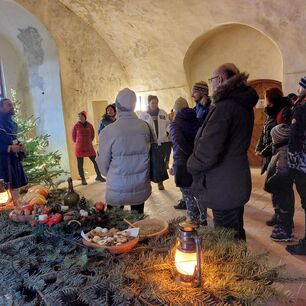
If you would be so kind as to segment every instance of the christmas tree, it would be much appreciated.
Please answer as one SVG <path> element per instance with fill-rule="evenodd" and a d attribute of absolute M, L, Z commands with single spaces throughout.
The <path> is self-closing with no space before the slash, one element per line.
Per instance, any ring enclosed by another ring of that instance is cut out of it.
<path fill-rule="evenodd" d="M 30 117 L 25 119 L 22 115 L 21 106 L 22 102 L 16 99 L 16 92 L 12 90 L 12 101 L 14 104 L 15 112 L 15 116 L 14 118 L 18 125 L 18 140 L 24 145 L 26 157 L 23 162 L 23 166 L 29 180 L 30 184 L 35 184 L 44 183 L 50 187 L 55 187 L 54 180 L 66 172 L 60 167 L 61 154 L 57 151 L 53 152 L 48 152 L 49 140 L 50 135 L 47 134 L 43 135 L 35 135 L 35 130 L 39 122 L 39 118 Z"/>

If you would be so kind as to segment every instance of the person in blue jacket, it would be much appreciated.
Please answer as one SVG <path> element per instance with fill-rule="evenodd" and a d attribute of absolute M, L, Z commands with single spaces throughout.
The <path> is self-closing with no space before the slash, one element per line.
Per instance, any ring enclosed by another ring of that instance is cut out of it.
<path fill-rule="evenodd" d="M 192 88 L 192 98 L 193 98 L 196 105 L 195 105 L 194 109 L 200 125 L 202 125 L 206 118 L 211 108 L 211 100 L 209 96 L 209 91 L 207 83 L 203 81 L 198 81 L 200 82 L 195 83 Z"/>
<path fill-rule="evenodd" d="M 116 117 L 117 113 L 116 106 L 113 104 L 111 104 L 107 106 L 105 110 L 105 113 L 102 118 L 98 129 L 98 136 L 102 130 L 108 125 L 116 121 Z"/>
<path fill-rule="evenodd" d="M 23 145 L 18 141 L 17 136 L 17 131 L 18 127 L 16 122 L 12 118 L 15 113 L 13 103 L 9 99 L 3 98 L 0 101 L 0 179 L 3 179 L 6 184 L 8 184 L 9 188 L 12 189 L 13 198 L 17 199 L 16 198 L 17 194 L 19 194 L 19 188 L 23 186 L 27 185 L 28 181 L 22 166 L 22 160 L 24 156 L 23 149 Z"/>

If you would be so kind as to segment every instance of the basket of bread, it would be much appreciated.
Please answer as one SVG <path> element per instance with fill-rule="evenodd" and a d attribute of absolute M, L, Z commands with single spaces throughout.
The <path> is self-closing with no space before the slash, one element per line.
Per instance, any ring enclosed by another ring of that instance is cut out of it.
<path fill-rule="evenodd" d="M 86 234 L 82 231 L 81 233 L 83 244 L 89 247 L 96 248 L 103 248 L 114 254 L 119 254 L 124 253 L 129 251 L 136 246 L 139 240 L 139 228 L 132 228 L 122 231 L 117 230 L 119 229 L 113 228 L 109 229 L 105 228 L 97 227 L 96 228 L 86 233 Z"/>

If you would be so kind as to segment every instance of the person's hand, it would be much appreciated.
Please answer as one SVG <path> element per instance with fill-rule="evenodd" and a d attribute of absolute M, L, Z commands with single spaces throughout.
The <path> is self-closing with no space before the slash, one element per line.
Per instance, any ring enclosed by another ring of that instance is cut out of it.
<path fill-rule="evenodd" d="M 262 156 L 262 153 L 260 151 L 256 151 L 255 154 L 257 156 Z"/>
<path fill-rule="evenodd" d="M 23 148 L 23 146 L 19 144 L 14 144 L 10 146 L 10 151 L 16 153 L 20 152 Z"/>

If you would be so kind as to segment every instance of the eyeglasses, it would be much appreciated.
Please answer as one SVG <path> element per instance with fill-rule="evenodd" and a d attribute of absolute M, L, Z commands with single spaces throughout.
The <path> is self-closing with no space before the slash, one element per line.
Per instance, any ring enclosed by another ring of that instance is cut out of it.
<path fill-rule="evenodd" d="M 217 75 L 217 76 L 209 78 L 208 80 L 211 85 L 213 79 L 215 79 L 219 77 L 219 75 Z"/>

